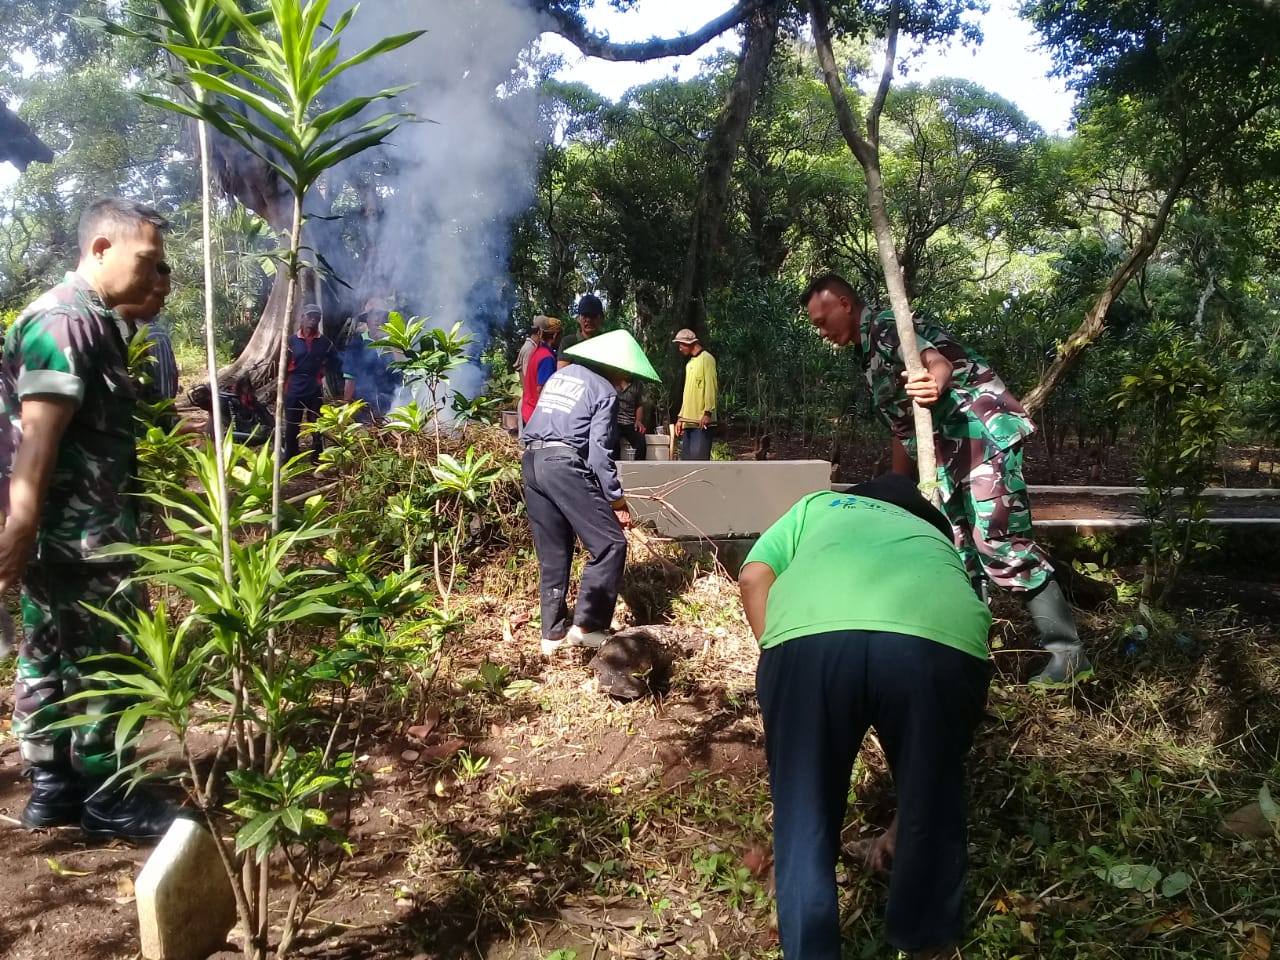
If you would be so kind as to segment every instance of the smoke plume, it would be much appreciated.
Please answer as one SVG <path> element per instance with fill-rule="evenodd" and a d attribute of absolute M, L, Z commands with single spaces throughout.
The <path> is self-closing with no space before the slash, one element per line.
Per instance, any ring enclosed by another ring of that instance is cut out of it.
<path fill-rule="evenodd" d="M 396 293 L 411 311 L 446 329 L 461 320 L 480 346 L 511 310 L 508 265 L 510 226 L 532 200 L 541 145 L 547 136 L 524 58 L 542 30 L 525 0 L 367 0 L 357 12 L 342 41 L 345 57 L 387 35 L 423 28 L 429 32 L 408 46 L 347 72 L 338 93 L 344 98 L 409 83 L 416 84 L 397 102 L 423 121 L 403 125 L 375 155 L 356 158 L 367 191 L 379 197 L 379 214 L 368 249 L 353 251 L 363 265 L 358 280 L 349 279 L 357 299 Z M 473 363 L 453 377 L 453 387 L 471 396 L 479 389 L 480 368 Z M 337 3 L 329 14 L 334 18 L 349 4 Z"/>

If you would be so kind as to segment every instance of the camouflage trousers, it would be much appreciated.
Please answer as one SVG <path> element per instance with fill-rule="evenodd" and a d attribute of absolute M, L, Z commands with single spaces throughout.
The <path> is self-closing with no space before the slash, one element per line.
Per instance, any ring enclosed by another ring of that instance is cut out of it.
<path fill-rule="evenodd" d="M 1048 555 L 1033 541 L 1029 498 L 1022 471 L 1023 451 L 1020 443 L 978 465 L 961 477 L 954 477 L 939 469 L 943 500 L 943 511 L 952 527 L 955 544 L 975 585 L 979 585 L 983 577 L 1001 588 L 1017 591 L 1035 590 L 1052 576 L 1053 568 Z"/>
<path fill-rule="evenodd" d="M 30 764 L 69 765 L 86 777 L 100 779 L 111 775 L 119 767 L 114 745 L 117 712 L 129 704 L 102 687 L 102 696 L 66 701 L 68 697 L 94 687 L 86 677 L 106 666 L 100 662 L 83 663 L 86 657 L 103 654 L 136 655 L 136 646 L 110 623 L 85 608 L 84 603 L 125 617 L 146 602 L 140 586 L 121 587 L 131 570 L 119 564 L 75 563 L 32 563 L 21 583 L 21 603 L 24 634 L 18 653 L 13 724 L 23 758 Z M 58 720 L 81 715 L 98 718 L 68 729 L 49 730 Z"/>

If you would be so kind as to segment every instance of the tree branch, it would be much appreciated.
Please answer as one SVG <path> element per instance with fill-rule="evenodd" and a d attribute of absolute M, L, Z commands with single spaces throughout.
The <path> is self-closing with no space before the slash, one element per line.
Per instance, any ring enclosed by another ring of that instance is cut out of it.
<path fill-rule="evenodd" d="M 842 133 L 863 169 L 867 190 L 868 208 L 899 340 L 899 350 L 909 379 L 923 373 L 922 355 L 918 349 L 908 290 L 892 234 L 880 164 L 878 140 L 868 142 L 859 132 L 843 88 L 832 50 L 830 20 L 826 0 L 808 0 L 818 57 Z M 912 401 L 913 419 L 916 442 L 916 457 L 922 493 L 936 506 L 940 506 L 932 412 L 917 401 Z M 898 0 L 894 0 L 891 14 L 892 26 L 887 59 L 891 63 L 896 46 Z M 891 68 L 883 76 L 877 98 L 886 93 L 892 78 Z M 868 115 L 878 121 L 882 104 Z"/>
<path fill-rule="evenodd" d="M 1086 349 L 1104 333 L 1108 311 L 1128 284 L 1146 263 L 1158 245 L 1173 209 L 1192 173 L 1195 164 L 1184 162 L 1183 166 L 1177 171 L 1152 224 L 1144 230 L 1141 239 L 1114 271 L 1105 288 L 1089 310 L 1083 322 L 1064 342 L 1036 385 L 1023 399 L 1023 406 L 1029 416 L 1035 418 L 1044 406 L 1049 396 L 1074 367 Z"/>
<path fill-rule="evenodd" d="M 851 151 L 863 166 L 876 162 L 875 152 L 872 145 L 859 129 L 857 122 L 849 105 L 833 54 L 829 9 L 825 0 L 810 0 L 811 18 L 818 58 L 836 115 L 838 126 Z"/>
<path fill-rule="evenodd" d="M 900 0 L 894 0 L 890 7 L 887 30 L 885 59 L 879 85 L 873 102 L 868 112 L 867 121 L 868 140 L 878 148 L 880 140 L 880 121 L 892 81 L 900 23 L 901 5 Z"/>
<path fill-rule="evenodd" d="M 1176 202 L 1180 199 L 1193 173 L 1213 152 L 1265 110 L 1280 104 L 1280 98 L 1269 98 L 1254 104 L 1228 121 L 1221 129 L 1201 143 L 1198 149 L 1185 157 L 1172 176 L 1164 198 L 1152 221 L 1143 227 L 1139 241 L 1115 270 L 1101 294 L 1090 308 L 1081 324 L 1060 347 L 1057 354 L 1036 385 L 1023 399 L 1023 405 L 1029 416 L 1036 417 L 1054 390 L 1074 367 L 1086 349 L 1105 332 L 1108 311 L 1132 279 L 1145 265 L 1158 246 Z"/>
<path fill-rule="evenodd" d="M 720 35 L 741 23 L 760 4 L 758 0 L 741 0 L 733 8 L 692 33 L 674 38 L 652 38 L 648 40 L 628 43 L 615 43 L 588 30 L 581 18 L 566 10 L 547 6 L 544 0 L 537 5 L 554 23 L 554 31 L 573 44 L 585 55 L 609 61 L 646 61 L 668 57 L 689 55 Z"/>

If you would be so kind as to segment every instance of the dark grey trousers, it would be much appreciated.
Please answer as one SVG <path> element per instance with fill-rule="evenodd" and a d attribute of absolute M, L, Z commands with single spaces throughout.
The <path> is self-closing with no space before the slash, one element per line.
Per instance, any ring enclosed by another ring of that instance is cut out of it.
<path fill-rule="evenodd" d="M 542 636 L 549 639 L 563 636 L 568 630 L 567 594 L 576 535 L 590 555 L 582 575 L 573 622 L 587 632 L 609 628 L 624 572 L 627 545 L 625 534 L 590 469 L 574 451 L 564 446 L 525 451 L 522 461 L 525 501 L 539 562 Z"/>
<path fill-rule="evenodd" d="M 293 396 L 286 393 L 285 404 L 285 415 L 286 419 L 282 453 L 285 461 L 289 461 L 299 454 L 299 433 L 305 419 L 318 419 L 323 401 L 323 395 L 319 393 L 301 396 Z M 324 435 L 318 432 L 312 435 L 312 463 L 318 463 L 320 454 L 324 447 Z"/>
<path fill-rule="evenodd" d="M 899 950 L 914 951 L 958 945 L 963 939 L 967 847 L 964 766 L 975 730 L 983 714 L 991 671 L 989 663 L 934 641 L 909 635 L 851 630 L 798 637 L 762 651 L 757 670 L 757 689 L 763 721 L 773 803 L 778 922 L 783 952 L 787 960 L 840 960 L 842 952 L 835 870 L 854 761 L 868 727 L 876 728 L 897 788 L 899 824 L 885 920 L 886 939 Z"/>

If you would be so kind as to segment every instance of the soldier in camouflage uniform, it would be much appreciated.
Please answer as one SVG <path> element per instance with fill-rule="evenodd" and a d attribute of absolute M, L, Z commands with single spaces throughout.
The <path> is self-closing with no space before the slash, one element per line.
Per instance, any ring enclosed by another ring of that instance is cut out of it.
<path fill-rule="evenodd" d="M 134 408 L 138 390 L 127 369 L 126 326 L 111 308 L 141 302 L 157 285 L 163 256 L 162 217 L 133 202 L 110 199 L 91 203 L 80 223 L 81 260 L 76 271 L 33 303 L 7 332 L 0 372 L 0 501 L 7 518 L 0 536 L 0 590 L 20 581 L 24 636 L 19 652 L 13 725 L 33 788 L 21 822 L 28 828 L 78 824 L 90 835 L 138 840 L 159 837 L 175 817 L 173 808 L 141 789 L 126 793 L 123 785 L 105 783 L 118 768 L 113 716 L 124 705 L 105 686 L 100 697 L 67 701 L 93 684 L 86 677 L 102 665 L 83 661 L 100 654 L 137 654 L 131 640 L 85 608 L 92 605 L 125 615 L 143 599 L 128 580 L 133 568 L 119 557 L 98 557 L 100 548 L 138 542 Z M 57 720 L 84 714 L 95 719 L 71 729 L 49 730 Z"/>
<path fill-rule="evenodd" d="M 909 475 L 914 472 L 915 442 L 912 399 L 931 409 L 938 466 L 936 478 L 945 514 L 952 525 L 956 545 L 980 595 L 985 580 L 1022 595 L 1039 631 L 1041 647 L 1051 653 L 1050 662 L 1031 682 L 1049 684 L 1068 683 L 1092 673 L 1068 605 L 1054 577 L 1052 562 L 1032 538 L 1029 498 L 1022 473 L 1023 443 L 1036 429 L 1023 408 L 985 359 L 934 324 L 916 319 L 916 337 L 925 371 L 915 380 L 908 382 L 892 312 L 872 313 L 844 279 L 830 273 L 811 282 L 801 298 L 820 334 L 837 346 L 851 345 L 865 372 L 876 412 L 894 435 L 894 471 Z"/>

